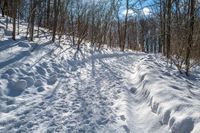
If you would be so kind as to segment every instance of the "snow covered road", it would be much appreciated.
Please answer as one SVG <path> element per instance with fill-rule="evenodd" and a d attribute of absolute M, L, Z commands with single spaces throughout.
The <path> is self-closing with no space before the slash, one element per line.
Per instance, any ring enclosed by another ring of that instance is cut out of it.
<path fill-rule="evenodd" d="M 140 100 L 135 95 L 133 89 L 133 82 L 127 78 L 134 74 L 134 66 L 145 54 L 126 52 L 110 52 L 106 53 L 87 51 L 83 53 L 80 51 L 77 52 L 74 47 L 67 47 L 62 49 L 58 48 L 54 50 L 54 47 L 45 46 L 42 50 L 47 49 L 46 54 L 37 54 L 40 49 L 33 51 L 16 61 L 5 65 L 7 66 L 2 69 L 2 78 L 1 82 L 2 86 L 7 86 L 6 95 L 1 97 L 0 132 L 4 133 L 23 132 L 92 132 L 110 132 L 128 133 L 137 132 L 153 132 L 163 130 L 162 126 L 158 126 L 159 120 L 157 116 L 151 112 L 150 108 L 144 103 L 139 102 Z M 144 109 L 145 106 L 146 114 L 140 114 L 140 105 Z M 25 82 L 26 86 L 23 86 L 23 82 Z M 19 68 L 19 62 L 22 63 Z M 15 90 L 16 85 L 18 89 Z"/>
<path fill-rule="evenodd" d="M 5 41 L 7 45 L 0 45 L 1 53 L 0 71 L 1 75 L 0 82 L 0 133 L 32 133 L 49 133 L 53 132 L 78 133 L 170 133 L 190 133 L 188 132 L 199 133 L 200 116 L 199 112 L 200 108 L 199 99 L 200 91 L 197 89 L 200 84 L 198 81 L 200 76 L 193 77 L 193 81 L 177 74 L 175 68 L 169 71 L 164 62 L 155 56 L 142 53 L 138 53 L 129 51 L 121 52 L 117 50 L 102 49 L 101 51 L 95 51 L 88 45 L 84 45 L 81 49 L 81 51 L 77 51 L 75 47 L 66 42 L 60 46 L 44 40 L 39 43 L 30 43 L 22 38 L 15 44 L 11 41 Z"/>

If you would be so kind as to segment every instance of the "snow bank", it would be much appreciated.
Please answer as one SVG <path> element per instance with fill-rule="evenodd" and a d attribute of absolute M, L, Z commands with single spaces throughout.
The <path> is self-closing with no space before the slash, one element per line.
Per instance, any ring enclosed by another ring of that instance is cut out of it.
<path fill-rule="evenodd" d="M 193 89 L 188 87 L 188 83 L 180 78 L 177 78 L 177 76 L 173 76 L 172 70 L 168 71 L 168 68 L 162 63 L 157 63 L 155 57 L 150 55 L 146 57 L 148 58 L 144 58 L 135 66 L 135 73 L 132 78 L 137 89 L 137 94 L 143 97 L 150 107 L 153 112 L 161 117 L 161 124 L 167 124 L 171 131 L 171 133 L 190 133 L 188 132 L 196 133 L 200 133 L 200 112 L 199 114 L 200 108 L 200 99 L 194 96 L 194 94 L 190 92 Z M 136 93 L 134 88 L 130 90 L 132 93 Z"/>

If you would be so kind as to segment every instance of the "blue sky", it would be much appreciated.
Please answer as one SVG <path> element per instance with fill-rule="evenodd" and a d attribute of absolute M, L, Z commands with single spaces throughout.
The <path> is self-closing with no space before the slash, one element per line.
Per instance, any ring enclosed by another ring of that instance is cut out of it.
<path fill-rule="evenodd" d="M 146 16 L 150 14 L 151 10 L 152 9 L 148 8 L 148 5 L 151 5 L 153 0 L 129 0 L 129 11 L 128 9 L 129 16 L 136 16 L 138 12 L 141 15 L 146 15 Z M 125 4 L 126 6 L 126 0 L 121 0 L 120 4 L 121 4 L 120 12 L 122 13 L 120 13 L 121 15 L 119 16 L 123 17 L 126 13 L 126 9 Z M 97 1 L 95 2 L 100 1 L 110 1 L 108 0 L 84 0 L 89 2 L 92 1 L 90 2 L 95 1 L 93 2 Z"/>
<path fill-rule="evenodd" d="M 143 14 L 144 15 L 149 15 L 151 11 L 151 9 L 147 7 L 149 6 L 147 5 L 151 5 L 152 4 L 152 0 L 139 0 L 141 1 L 137 0 L 129 0 L 129 6 L 130 6 L 128 11 L 129 15 L 133 15 L 133 16 L 137 15 L 138 12 Z M 126 14 L 126 10 L 125 5 L 126 0 L 122 0 L 122 8 L 121 6 L 122 15 L 125 15 Z"/>

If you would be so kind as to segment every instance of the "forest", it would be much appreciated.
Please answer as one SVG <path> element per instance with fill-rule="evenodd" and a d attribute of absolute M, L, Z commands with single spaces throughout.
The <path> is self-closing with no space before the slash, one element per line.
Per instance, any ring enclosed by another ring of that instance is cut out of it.
<path fill-rule="evenodd" d="M 27 33 L 26 38 L 33 42 L 34 38 L 34 32 L 36 32 L 38 37 L 40 27 L 46 27 L 52 34 L 52 41 L 54 42 L 57 35 L 59 39 L 64 35 L 68 36 L 74 45 L 77 45 L 77 50 L 84 41 L 89 41 L 92 45 L 96 44 L 99 50 L 102 45 L 107 45 L 110 47 L 120 47 L 121 50 L 129 49 L 151 53 L 161 53 L 169 59 L 169 63 L 175 64 L 181 73 L 185 72 L 188 76 L 190 68 L 199 63 L 200 52 L 199 35 L 200 24 L 199 21 L 199 10 L 200 6 L 199 1 L 193 0 L 139 0 L 135 1 L 131 0 L 108 0 L 110 1 L 102 0 L 30 0 L 29 2 L 25 0 L 1 0 L 1 7 L 2 15 L 12 16 L 13 20 L 6 19 L 13 22 L 13 30 L 12 37 L 15 41 L 15 35 L 19 33 L 20 29 L 19 24 L 19 20 L 23 19 L 24 21 L 28 23 L 27 28 Z M 144 8 L 148 9 L 148 14 L 145 14 L 143 10 Z M 33 29 L 37 26 L 37 30 Z"/>

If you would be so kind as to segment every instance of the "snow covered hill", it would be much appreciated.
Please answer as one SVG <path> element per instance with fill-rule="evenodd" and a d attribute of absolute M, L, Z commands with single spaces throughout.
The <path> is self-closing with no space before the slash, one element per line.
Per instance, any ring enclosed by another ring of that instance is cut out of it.
<path fill-rule="evenodd" d="M 77 51 L 75 47 L 67 39 L 63 38 L 60 45 L 49 41 L 51 37 L 48 33 L 39 38 L 36 38 L 34 42 L 29 42 L 23 37 L 26 30 L 26 25 L 20 25 L 24 28 L 16 41 L 12 41 L 8 29 L 0 42 L 0 133 L 49 133 L 53 132 L 78 133 L 191 133 L 200 133 L 200 72 L 193 75 L 189 78 L 179 74 L 173 66 L 169 68 L 164 60 L 158 55 L 153 55 L 130 51 L 122 52 L 105 48 L 100 51 L 95 51 L 87 44 L 82 46 L 81 51 Z M 4 19 L 0 19 L 2 26 L 4 26 Z"/>

